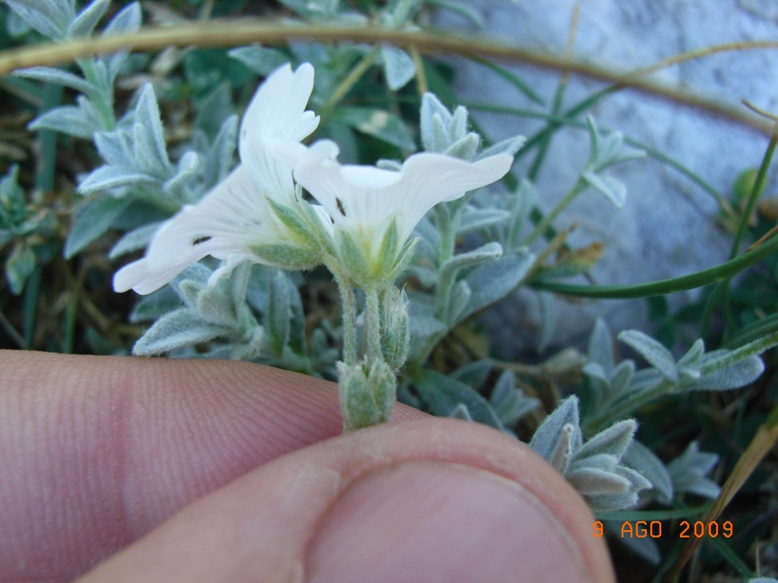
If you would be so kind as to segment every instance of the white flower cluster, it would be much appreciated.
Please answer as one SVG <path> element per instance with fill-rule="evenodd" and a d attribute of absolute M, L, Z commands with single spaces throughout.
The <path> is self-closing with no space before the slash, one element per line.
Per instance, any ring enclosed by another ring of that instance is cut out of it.
<path fill-rule="evenodd" d="M 436 203 L 457 199 L 468 191 L 491 183 L 506 175 L 514 158 L 504 153 L 484 158 L 474 163 L 441 154 L 421 153 L 410 156 L 398 171 L 359 165 L 341 165 L 337 160 L 338 146 L 330 140 L 321 140 L 308 147 L 300 143 L 318 127 L 319 117 L 305 109 L 313 87 L 314 69 L 306 62 L 293 72 L 288 64 L 276 70 L 259 88 L 245 114 L 240 129 L 239 150 L 241 163 L 227 178 L 197 204 L 187 208 L 160 227 L 143 258 L 120 269 L 113 280 L 116 291 L 132 290 L 145 295 L 165 285 L 192 263 L 208 255 L 227 261 L 213 276 L 214 281 L 245 260 L 291 270 L 306 269 L 323 262 L 339 276 L 364 289 L 389 285 L 406 263 L 410 249 L 408 239 L 415 226 Z M 319 204 L 304 201 L 299 187 L 305 188 Z"/>

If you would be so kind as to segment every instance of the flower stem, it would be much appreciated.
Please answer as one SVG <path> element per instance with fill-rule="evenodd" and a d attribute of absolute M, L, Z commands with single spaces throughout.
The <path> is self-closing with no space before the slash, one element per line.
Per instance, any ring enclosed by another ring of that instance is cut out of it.
<path fill-rule="evenodd" d="M 440 243 L 438 254 L 438 279 L 436 287 L 436 305 L 435 314 L 437 318 L 445 323 L 448 323 L 448 308 L 453 280 L 455 272 L 451 270 L 443 270 L 439 269 L 454 255 L 456 229 L 450 208 L 443 203 L 434 207 L 437 228 L 439 233 Z"/>
<path fill-rule="evenodd" d="M 523 241 L 522 245 L 528 246 L 537 239 L 545 234 L 547 229 L 551 226 L 556 217 L 570 205 L 573 201 L 587 186 L 586 182 L 583 179 L 579 178 L 573 187 L 554 208 L 554 209 L 541 220 L 531 234 Z"/>
<path fill-rule="evenodd" d="M 382 359 L 381 350 L 381 332 L 380 311 L 379 292 L 374 286 L 369 289 L 365 290 L 366 298 L 366 308 L 365 323 L 367 334 L 367 344 L 366 355 L 369 362 L 373 362 L 378 359 Z"/>
<path fill-rule="evenodd" d="M 356 337 L 356 328 L 357 312 L 355 295 L 352 287 L 348 280 L 336 275 L 336 279 L 339 289 L 342 308 L 343 348 L 343 360 L 347 365 L 352 366 L 356 364 L 357 360 Z"/>
<path fill-rule="evenodd" d="M 332 112 L 332 111 L 370 67 L 377 56 L 380 49 L 380 46 L 374 46 L 356 65 L 345 79 L 335 88 L 330 97 L 320 110 L 320 115 L 321 119 L 327 118 Z"/>

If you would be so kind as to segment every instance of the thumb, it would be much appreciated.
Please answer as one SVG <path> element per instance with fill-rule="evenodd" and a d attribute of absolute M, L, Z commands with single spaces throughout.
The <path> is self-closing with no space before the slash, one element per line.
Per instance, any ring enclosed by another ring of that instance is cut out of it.
<path fill-rule="evenodd" d="M 613 575 L 604 541 L 592 535 L 593 517 L 581 498 L 549 465 L 522 444 L 486 427 L 456 420 L 426 419 L 378 426 L 333 438 L 269 462 L 187 507 L 151 533 L 87 574 L 82 582 L 113 581 L 260 582 L 313 581 L 346 583 L 428 581 L 613 581 Z"/>

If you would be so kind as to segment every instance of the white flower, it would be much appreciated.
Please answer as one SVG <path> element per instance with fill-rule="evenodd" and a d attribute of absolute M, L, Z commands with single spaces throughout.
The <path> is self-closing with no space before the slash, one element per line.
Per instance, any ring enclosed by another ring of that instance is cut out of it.
<path fill-rule="evenodd" d="M 311 240 L 289 228 L 272 209 L 282 207 L 293 209 L 302 202 L 296 200 L 291 167 L 271 155 L 269 144 L 298 143 L 318 127 L 319 118 L 305 108 L 313 86 L 314 69 L 310 64 L 304 63 L 294 73 L 288 64 L 278 69 L 261 85 L 248 107 L 241 123 L 239 145 L 241 163 L 226 179 L 194 206 L 188 206 L 161 227 L 148 247 L 145 257 L 124 267 L 114 275 L 114 290 L 121 292 L 132 288 L 140 294 L 151 293 L 169 282 L 189 265 L 208 255 L 227 260 L 226 266 L 215 273 L 212 280 L 244 260 L 290 268 L 316 265 L 319 251 L 315 250 Z"/>
<path fill-rule="evenodd" d="M 330 228 L 337 242 L 339 233 L 352 239 L 365 258 L 369 280 L 382 281 L 391 278 L 397 256 L 417 224 L 431 208 L 439 203 L 458 199 L 468 191 L 485 186 L 502 178 L 510 169 L 513 159 L 512 155 L 502 154 L 488 157 L 473 163 L 460 159 L 436 153 L 421 153 L 410 156 L 397 171 L 362 165 L 342 165 L 335 160 L 340 150 L 334 142 L 324 140 L 314 143 L 303 155 L 299 155 L 300 143 L 284 149 L 280 154 L 288 159 L 298 157 L 294 172 L 295 179 L 321 203 L 332 224 Z M 391 229 L 396 229 L 395 257 L 382 257 L 385 238 Z M 341 257 L 347 271 L 352 258 Z"/>

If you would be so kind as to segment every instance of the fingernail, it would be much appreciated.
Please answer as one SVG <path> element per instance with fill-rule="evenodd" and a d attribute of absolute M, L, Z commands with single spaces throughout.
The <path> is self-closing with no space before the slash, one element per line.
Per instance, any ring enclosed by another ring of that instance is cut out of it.
<path fill-rule="evenodd" d="M 443 462 L 408 462 L 370 473 L 351 485 L 325 516 L 308 549 L 306 569 L 308 582 L 325 583 L 409 582 L 540 581 L 586 581 L 590 579 L 577 546 L 549 509 L 519 484 L 487 471 Z"/>

